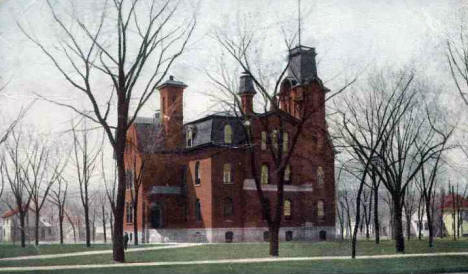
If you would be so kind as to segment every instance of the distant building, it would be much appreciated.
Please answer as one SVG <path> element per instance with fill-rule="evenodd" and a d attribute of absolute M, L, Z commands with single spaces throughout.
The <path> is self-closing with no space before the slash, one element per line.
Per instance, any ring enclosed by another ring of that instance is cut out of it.
<path fill-rule="evenodd" d="M 151 242 L 175 241 L 188 242 L 263 241 L 269 237 L 267 224 L 263 217 L 249 163 L 249 154 L 245 148 L 245 131 L 242 119 L 226 113 L 210 115 L 188 123 L 183 124 L 183 95 L 186 84 L 171 78 L 158 87 L 160 93 L 161 113 L 152 118 L 138 118 L 128 131 L 127 140 L 128 145 L 125 154 L 128 181 L 125 212 L 125 231 L 133 235 L 133 215 L 130 192 L 133 180 L 144 160 L 145 169 L 138 207 L 138 234 Z M 278 97 L 281 113 L 287 122 L 282 144 L 276 143 L 276 149 L 289 150 L 293 127 L 292 123 L 301 107 L 316 109 L 309 121 L 305 124 L 294 153 L 286 170 L 287 182 L 285 188 L 283 220 L 280 235 L 280 240 L 306 240 L 335 238 L 335 205 L 334 152 L 328 133 L 325 117 L 325 94 L 328 90 L 317 76 L 314 48 L 299 46 L 289 51 L 290 64 L 287 76 L 283 79 Z M 271 205 L 275 204 L 277 186 L 270 181 L 272 160 L 266 145 L 267 140 L 277 141 L 279 119 L 270 112 L 254 115 L 253 100 L 256 93 L 251 75 L 242 74 L 239 92 L 244 112 L 252 114 L 251 126 L 255 145 L 259 147 L 257 172 L 261 177 L 262 187 Z M 305 106 L 302 96 L 308 92 L 314 99 Z M 263 131 L 262 123 L 269 123 L 273 129 L 269 132 Z M 136 171 L 132 165 L 133 159 L 137 160 Z"/>
<path fill-rule="evenodd" d="M 8 242 L 17 242 L 21 241 L 21 229 L 20 225 L 19 212 L 18 208 L 9 210 L 2 215 L 3 225 L 2 237 L 3 241 Z M 52 241 L 56 240 L 56 232 L 53 226 L 43 218 L 40 218 L 39 223 L 39 241 Z M 27 211 L 25 219 L 25 226 L 26 242 L 35 240 L 34 236 L 35 228 L 34 222 L 35 224 L 35 213 L 30 207 Z"/>
<path fill-rule="evenodd" d="M 468 200 L 460 195 L 457 194 L 453 196 L 449 194 L 444 197 L 444 203 L 442 206 L 444 229 L 445 233 L 449 236 L 453 236 L 454 234 L 465 237 L 468 237 Z"/>

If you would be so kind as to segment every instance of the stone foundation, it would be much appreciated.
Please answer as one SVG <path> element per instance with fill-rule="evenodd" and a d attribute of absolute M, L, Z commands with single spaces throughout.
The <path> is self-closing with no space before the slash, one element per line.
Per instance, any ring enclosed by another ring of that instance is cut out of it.
<path fill-rule="evenodd" d="M 178 229 L 148 229 L 148 237 L 150 243 L 181 242 L 190 242 L 215 243 L 226 242 L 226 233 L 232 232 L 232 242 L 260 242 L 264 241 L 264 233 L 268 231 L 268 227 L 248 227 L 244 228 L 222 228 Z M 281 227 L 279 234 L 280 241 L 293 240 L 309 240 L 314 241 L 321 240 L 320 235 L 321 230 L 326 240 L 331 240 L 335 239 L 335 227 L 331 226 L 324 226 L 320 227 L 314 226 L 309 227 Z M 287 239 L 287 233 L 290 239 Z M 141 240 L 141 232 L 139 236 Z"/>

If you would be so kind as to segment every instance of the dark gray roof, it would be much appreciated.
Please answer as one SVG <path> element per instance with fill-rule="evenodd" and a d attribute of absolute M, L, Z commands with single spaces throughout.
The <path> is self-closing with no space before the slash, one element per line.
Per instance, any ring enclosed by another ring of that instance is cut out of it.
<path fill-rule="evenodd" d="M 315 56 L 316 56 L 315 49 L 310 47 L 302 46 L 298 46 L 290 50 L 289 55 L 289 59 L 288 78 L 295 78 L 298 84 L 305 84 L 318 78 L 317 74 L 317 70 Z"/>
<path fill-rule="evenodd" d="M 164 140 L 163 131 L 162 131 L 159 123 L 141 123 L 135 122 L 134 125 L 136 130 L 137 138 L 138 150 L 142 153 L 152 153 L 158 150 L 163 149 L 164 145 Z"/>
<path fill-rule="evenodd" d="M 174 80 L 174 76 L 170 75 L 172 76 L 169 76 L 169 80 L 166 81 L 156 88 L 159 89 L 159 90 L 167 86 L 174 86 L 184 88 L 188 87 L 187 86 L 187 85 L 181 81 Z"/>
<path fill-rule="evenodd" d="M 208 145 L 237 147 L 245 142 L 245 136 L 241 118 L 237 117 L 215 114 L 217 115 L 211 115 L 184 125 L 186 135 L 189 130 L 193 131 L 192 148 Z M 232 144 L 224 144 L 224 127 L 228 124 L 231 126 L 233 135 L 232 138 Z"/>
<path fill-rule="evenodd" d="M 254 94 L 256 93 L 252 76 L 247 72 L 243 72 L 240 78 L 239 89 L 239 94 Z"/>

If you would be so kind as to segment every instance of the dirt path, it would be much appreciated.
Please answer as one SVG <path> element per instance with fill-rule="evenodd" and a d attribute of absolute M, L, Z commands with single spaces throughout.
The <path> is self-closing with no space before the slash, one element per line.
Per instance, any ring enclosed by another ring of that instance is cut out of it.
<path fill-rule="evenodd" d="M 105 264 L 83 265 L 72 265 L 50 266 L 13 267 L 0 268 L 0 272 L 25 271 L 55 270 L 76 269 L 86 269 L 109 268 L 139 267 L 142 266 L 167 266 L 211 264 L 223 264 L 228 263 L 232 264 L 239 263 L 285 262 L 302 261 L 338 260 L 351 260 L 350 256 L 323 256 L 319 257 L 286 257 L 274 258 L 270 257 L 266 258 L 231 259 L 217 260 L 183 261 L 161 262 L 124 263 L 122 264 Z M 434 253 L 412 254 L 402 254 L 380 255 L 358 256 L 357 259 L 386 259 L 397 258 L 420 257 L 451 256 L 468 256 L 468 252 L 446 252 L 444 253 Z"/>

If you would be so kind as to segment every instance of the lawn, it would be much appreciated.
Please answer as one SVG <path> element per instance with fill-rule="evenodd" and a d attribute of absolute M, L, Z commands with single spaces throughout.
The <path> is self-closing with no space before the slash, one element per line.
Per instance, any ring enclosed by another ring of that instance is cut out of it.
<path fill-rule="evenodd" d="M 268 257 L 268 243 L 237 243 L 232 244 L 210 244 L 199 246 L 171 249 L 126 253 L 126 262 L 149 262 L 172 261 L 184 261 L 205 260 L 226 259 L 249 258 Z M 280 244 L 280 257 L 329 256 L 350 255 L 350 246 L 349 242 L 331 242 L 285 242 Z M 88 264 L 103 264 L 112 263 L 112 254 L 104 254 L 100 255 L 56 258 L 52 259 L 13 261 L 0 261 L 0 267 L 11 266 L 65 265 Z M 406 253 L 460 252 L 463 251 L 468 251 L 468 240 L 455 241 L 447 240 L 436 240 L 435 247 L 431 249 L 427 247 L 427 241 L 412 240 L 406 243 Z M 357 255 L 395 254 L 394 241 L 382 241 L 377 247 L 373 241 L 359 241 Z"/>
<path fill-rule="evenodd" d="M 113 268 L 86 269 L 78 270 L 59 270 L 43 272 L 37 271 L 33 273 L 50 273 L 55 274 L 64 273 L 68 274 L 89 273 L 115 274 L 120 273 L 132 274 L 141 273 L 175 274 L 190 273 L 235 273 L 258 274 L 266 273 L 270 274 L 317 273 L 423 273 L 460 272 L 468 270 L 468 261 L 466 257 L 460 256 L 451 256 L 449 257 L 415 258 L 381 259 L 364 259 L 337 261 L 316 261 L 261 263 L 239 264 L 194 265 L 186 266 L 159 266 L 137 267 Z"/>
<path fill-rule="evenodd" d="M 0 258 L 11 257 L 23 256 L 38 255 L 55 254 L 66 253 L 79 252 L 88 251 L 107 250 L 112 248 L 112 244 L 92 244 L 91 247 L 88 247 L 84 244 L 66 244 L 62 245 L 58 244 L 41 244 L 37 247 L 33 245 L 28 245 L 23 249 L 19 244 L 15 245 L 11 244 L 0 244 Z M 148 244 L 144 246 L 149 246 Z"/>

